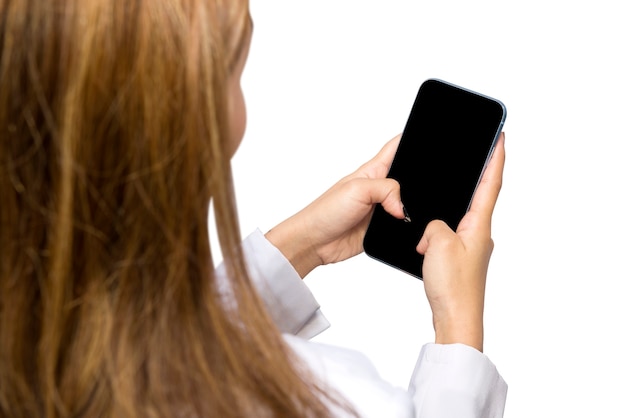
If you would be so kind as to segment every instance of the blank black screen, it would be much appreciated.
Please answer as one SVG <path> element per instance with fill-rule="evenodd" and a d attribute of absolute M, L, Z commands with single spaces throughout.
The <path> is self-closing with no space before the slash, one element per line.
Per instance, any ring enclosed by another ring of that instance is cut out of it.
<path fill-rule="evenodd" d="M 439 80 L 430 79 L 424 82 L 420 88 L 406 125 L 388 176 L 397 180 L 400 185 L 402 200 L 411 219 L 410 223 L 399 220 L 386 213 L 380 204 L 375 209 L 363 243 L 365 252 L 372 257 L 422 279 L 422 258 L 415 249 L 428 223 L 435 219 L 444 220 L 454 231 L 467 211 L 477 184 L 504 122 L 506 112 L 502 102 Z"/>

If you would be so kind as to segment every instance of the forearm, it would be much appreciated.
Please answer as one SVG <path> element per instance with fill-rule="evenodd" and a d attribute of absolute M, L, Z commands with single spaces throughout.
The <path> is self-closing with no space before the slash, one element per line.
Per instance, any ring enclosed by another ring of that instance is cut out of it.
<path fill-rule="evenodd" d="M 257 229 L 242 241 L 242 247 L 250 278 L 266 305 L 270 314 L 282 332 L 296 335 L 306 338 L 310 338 L 328 328 L 329 324 L 320 310 L 319 304 L 311 292 L 301 279 L 288 260 L 265 238 L 263 233 Z M 224 265 L 220 265 L 216 270 L 217 278 L 223 282 L 225 297 L 228 297 L 228 280 Z"/>

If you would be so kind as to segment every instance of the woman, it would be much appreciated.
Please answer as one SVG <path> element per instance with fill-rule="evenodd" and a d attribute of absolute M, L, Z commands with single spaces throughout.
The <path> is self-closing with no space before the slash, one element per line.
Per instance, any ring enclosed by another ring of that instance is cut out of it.
<path fill-rule="evenodd" d="M 439 222 L 431 224 L 417 250 L 425 253 L 424 284 L 432 307 L 437 343 L 424 347 L 409 391 L 393 388 L 378 378 L 367 361 L 352 352 L 316 345 L 287 333 L 308 336 L 324 327 L 324 318 L 300 279 L 318 265 L 340 261 L 360 252 L 363 233 L 373 204 L 381 202 L 393 216 L 404 217 L 397 182 L 384 178 L 398 139 L 391 140 L 374 159 L 341 181 L 309 206 L 264 235 L 257 231 L 240 244 L 229 162 L 244 134 L 245 110 L 240 82 L 253 29 L 246 0 L 49 0 L 0 0 L 0 252 L 0 417 L 252 417 L 391 416 L 447 416 L 451 402 L 468 416 L 501 416 L 507 386 L 482 352 L 482 303 L 487 265 L 491 251 L 490 218 L 500 185 L 504 154 L 500 143 L 470 212 L 456 234 Z M 213 268 L 207 222 L 210 201 L 213 205 L 224 265 Z M 445 385 L 459 371 L 463 394 L 450 398 L 459 385 Z M 433 357 L 457 359 L 442 370 Z M 461 275 L 448 275 L 449 267 L 469 266 Z M 355 366 L 348 374 L 341 372 L 341 365 Z M 469 366 L 474 382 L 464 381 Z"/>

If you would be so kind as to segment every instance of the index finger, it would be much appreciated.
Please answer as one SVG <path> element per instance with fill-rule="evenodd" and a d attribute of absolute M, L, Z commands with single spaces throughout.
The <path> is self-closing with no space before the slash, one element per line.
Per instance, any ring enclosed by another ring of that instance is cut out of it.
<path fill-rule="evenodd" d="M 386 143 L 380 151 L 370 160 L 366 163 L 358 170 L 370 178 L 382 178 L 386 177 L 389 171 L 391 164 L 396 153 L 401 136 L 400 133 Z"/>

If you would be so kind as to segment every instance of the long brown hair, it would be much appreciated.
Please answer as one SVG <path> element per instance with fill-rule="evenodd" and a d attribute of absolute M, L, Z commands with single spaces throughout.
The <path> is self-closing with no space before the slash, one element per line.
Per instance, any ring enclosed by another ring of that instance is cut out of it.
<path fill-rule="evenodd" d="M 0 417 L 159 417 L 328 416 L 327 395 L 299 368 L 248 279 L 239 246 L 240 238 L 226 144 L 229 139 L 227 77 L 251 28 L 246 0 L 0 0 Z M 219 241 L 229 277 L 227 299 L 214 275 L 208 230 L 209 202 L 213 203 Z"/>

